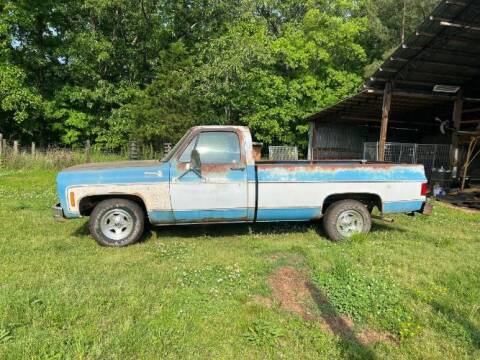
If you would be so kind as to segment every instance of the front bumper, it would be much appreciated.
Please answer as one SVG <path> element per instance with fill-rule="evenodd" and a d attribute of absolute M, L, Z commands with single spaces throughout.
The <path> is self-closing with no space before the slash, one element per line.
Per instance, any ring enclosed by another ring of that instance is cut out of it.
<path fill-rule="evenodd" d="M 420 211 L 421 214 L 426 215 L 431 215 L 433 212 L 433 206 L 430 204 L 425 202 Z"/>
<path fill-rule="evenodd" d="M 52 207 L 53 217 L 55 221 L 61 222 L 65 221 L 66 218 L 65 218 L 63 210 L 60 204 L 58 204 Z"/>

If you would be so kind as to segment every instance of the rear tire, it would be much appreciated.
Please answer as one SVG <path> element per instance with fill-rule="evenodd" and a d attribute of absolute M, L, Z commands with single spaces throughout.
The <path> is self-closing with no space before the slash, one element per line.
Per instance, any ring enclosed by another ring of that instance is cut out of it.
<path fill-rule="evenodd" d="M 355 200 L 343 200 L 334 203 L 328 207 L 323 219 L 323 223 L 325 231 L 330 239 L 337 242 L 347 239 L 356 234 L 363 233 L 365 234 L 369 232 L 371 228 L 371 216 L 366 206 L 360 202 Z"/>
<path fill-rule="evenodd" d="M 141 237 L 144 231 L 145 221 L 145 214 L 143 209 L 136 203 L 130 200 L 124 199 L 109 199 L 103 201 L 96 205 L 90 216 L 89 227 L 90 232 L 100 246 L 117 247 L 121 247 L 130 245 L 136 243 Z"/>

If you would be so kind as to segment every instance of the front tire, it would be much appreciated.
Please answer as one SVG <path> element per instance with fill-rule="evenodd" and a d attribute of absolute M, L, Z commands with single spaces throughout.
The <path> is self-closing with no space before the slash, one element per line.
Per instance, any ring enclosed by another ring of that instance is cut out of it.
<path fill-rule="evenodd" d="M 353 235 L 362 233 L 366 234 L 370 231 L 372 222 L 370 213 L 365 205 L 358 201 L 354 200 L 344 200 L 333 203 L 328 208 L 323 219 L 324 228 L 329 238 L 334 241 L 341 241 L 352 237 Z"/>
<path fill-rule="evenodd" d="M 136 203 L 130 200 L 124 199 L 109 199 L 103 201 L 96 205 L 90 216 L 89 227 L 90 232 L 100 246 L 117 247 L 121 247 L 130 245 L 136 243 L 141 237 L 144 231 L 145 221 L 145 214 L 143 209 Z"/>

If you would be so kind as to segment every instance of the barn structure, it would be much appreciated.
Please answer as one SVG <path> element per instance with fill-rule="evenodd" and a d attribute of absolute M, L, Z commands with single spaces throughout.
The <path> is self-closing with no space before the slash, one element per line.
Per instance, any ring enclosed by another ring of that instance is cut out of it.
<path fill-rule="evenodd" d="M 429 18 L 422 23 L 413 36 L 400 46 L 366 82 L 359 93 L 310 117 L 311 126 L 309 152 L 309 159 L 331 159 L 362 158 L 370 160 L 424 163 L 428 176 L 439 169 L 451 171 L 453 177 L 460 174 L 473 138 L 480 135 L 480 0 L 447 0 L 438 5 Z M 474 158 L 475 152 L 470 153 L 469 178 L 480 180 L 480 156 Z"/>

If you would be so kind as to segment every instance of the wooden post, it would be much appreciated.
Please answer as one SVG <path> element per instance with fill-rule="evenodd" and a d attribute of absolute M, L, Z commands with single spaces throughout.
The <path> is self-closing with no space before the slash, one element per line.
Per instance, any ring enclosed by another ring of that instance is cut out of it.
<path fill-rule="evenodd" d="M 170 143 L 164 143 L 164 155 L 166 155 L 170 152 L 172 148 L 172 144 Z"/>
<path fill-rule="evenodd" d="M 392 97 L 392 86 L 390 82 L 387 82 L 385 86 L 383 101 L 382 114 L 381 129 L 379 143 L 378 157 L 378 161 L 385 161 L 385 148 L 387 137 L 388 124 L 390 112 Z"/>
<path fill-rule="evenodd" d="M 130 141 L 129 146 L 129 160 L 138 160 L 139 158 L 139 152 L 138 145 L 136 141 Z"/>
<path fill-rule="evenodd" d="M 480 138 L 474 137 L 472 137 L 470 142 L 469 145 L 464 166 L 462 180 L 460 191 L 464 191 L 469 167 L 472 161 L 472 156 L 475 148 L 479 139 Z"/>
<path fill-rule="evenodd" d="M 314 150 L 314 145 L 315 127 L 315 122 L 313 121 L 310 122 L 309 133 L 309 139 L 308 152 L 307 159 L 312 162 L 314 159 L 313 148 Z"/>
<path fill-rule="evenodd" d="M 31 155 L 34 156 L 36 155 L 36 144 L 37 143 L 33 142 L 31 144 Z"/>
<path fill-rule="evenodd" d="M 455 131 L 453 132 L 452 137 L 452 147 L 451 158 L 452 174 L 454 178 L 458 174 L 459 152 L 459 138 L 457 132 L 461 127 L 462 116 L 463 110 L 463 102 L 462 97 L 460 93 L 458 98 L 454 101 L 454 105 L 452 117 L 453 125 Z"/>
<path fill-rule="evenodd" d="M 19 143 L 16 139 L 13 144 L 13 153 L 15 156 L 18 155 L 19 149 Z"/>
<path fill-rule="evenodd" d="M 91 162 L 91 145 L 90 140 L 86 140 L 85 147 L 85 162 L 87 163 Z"/>
<path fill-rule="evenodd" d="M 1 159 L 4 154 L 5 150 L 3 146 L 3 135 L 4 134 L 0 133 L 0 157 Z"/>

